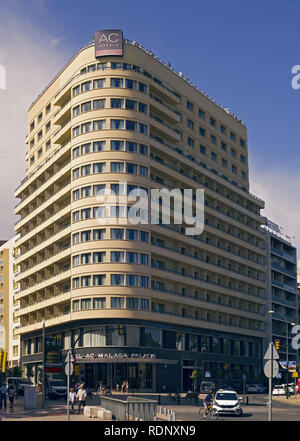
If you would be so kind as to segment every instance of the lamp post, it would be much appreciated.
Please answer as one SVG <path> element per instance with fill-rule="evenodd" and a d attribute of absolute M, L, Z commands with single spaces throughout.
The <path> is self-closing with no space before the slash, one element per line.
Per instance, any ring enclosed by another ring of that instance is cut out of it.
<path fill-rule="evenodd" d="M 286 399 L 290 398 L 289 397 L 289 388 L 288 384 L 289 374 L 289 361 L 288 344 L 288 338 L 289 324 L 293 326 L 296 324 L 294 323 L 286 322 L 286 370 L 287 368 L 286 375 Z"/>
<path fill-rule="evenodd" d="M 271 346 L 271 352 L 272 356 L 271 361 L 271 375 L 269 379 L 269 401 L 268 405 L 269 409 L 269 413 L 268 417 L 269 421 L 272 421 L 272 387 L 273 367 L 273 346 Z M 270 341 L 271 345 L 273 344 L 272 341 L 272 315 L 274 312 L 274 310 L 269 310 L 268 312 L 270 320 L 269 325 Z"/>

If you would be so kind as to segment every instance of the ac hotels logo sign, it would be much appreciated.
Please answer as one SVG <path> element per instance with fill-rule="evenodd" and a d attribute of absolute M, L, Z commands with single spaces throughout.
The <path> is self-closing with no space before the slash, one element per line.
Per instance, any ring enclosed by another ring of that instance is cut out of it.
<path fill-rule="evenodd" d="M 96 31 L 95 36 L 95 57 L 99 57 L 103 56 L 114 55 L 123 56 L 123 34 L 121 30 L 103 30 L 101 31 Z"/>

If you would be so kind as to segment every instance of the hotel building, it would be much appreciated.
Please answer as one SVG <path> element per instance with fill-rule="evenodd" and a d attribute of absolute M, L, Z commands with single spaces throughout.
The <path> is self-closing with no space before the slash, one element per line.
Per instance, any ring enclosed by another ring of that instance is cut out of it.
<path fill-rule="evenodd" d="M 241 121 L 136 42 L 124 40 L 122 54 L 111 56 L 107 52 L 96 58 L 94 42 L 82 48 L 51 82 L 29 108 L 28 118 L 27 155 L 28 167 L 25 178 L 14 194 L 20 201 L 14 212 L 21 217 L 15 227 L 21 238 L 16 242 L 20 289 L 18 293 L 22 364 L 40 365 L 42 361 L 42 327 L 45 319 L 46 335 L 61 335 L 65 350 L 74 345 L 80 374 L 92 388 L 101 382 L 115 386 L 128 379 L 130 389 L 157 391 L 186 390 L 192 386 L 190 376 L 194 368 L 214 378 L 241 378 L 242 373 L 255 380 L 262 373 L 262 343 L 266 328 L 266 296 L 264 234 L 261 230 L 263 201 L 249 192 L 249 177 L 246 127 Z M 205 189 L 205 226 L 202 235 L 192 236 L 185 234 L 185 225 L 141 224 L 132 225 L 126 217 L 126 210 L 122 205 L 125 195 L 133 189 L 162 189 Z"/>

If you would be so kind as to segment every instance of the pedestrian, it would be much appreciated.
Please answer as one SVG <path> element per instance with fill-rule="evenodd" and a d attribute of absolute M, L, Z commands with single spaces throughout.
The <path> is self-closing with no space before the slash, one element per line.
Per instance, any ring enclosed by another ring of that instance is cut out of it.
<path fill-rule="evenodd" d="M 5 385 L 6 384 L 2 384 L 2 386 L 0 388 L 0 409 L 2 409 L 2 402 L 4 405 L 5 409 L 7 408 L 6 395 L 7 389 Z"/>
<path fill-rule="evenodd" d="M 69 399 L 69 404 L 71 409 L 71 413 L 75 413 L 74 406 L 75 403 L 77 399 L 76 394 L 74 390 L 74 388 L 70 388 Z"/>
<path fill-rule="evenodd" d="M 127 380 L 126 379 L 125 386 L 125 390 L 127 394 L 129 389 L 129 384 Z"/>
<path fill-rule="evenodd" d="M 8 407 L 13 408 L 14 404 L 14 400 L 15 394 L 14 387 L 12 386 L 11 385 L 8 389 L 8 397 L 10 402 L 10 406 Z"/>
<path fill-rule="evenodd" d="M 78 411 L 77 413 L 79 414 L 82 406 L 84 408 L 86 404 L 86 400 L 87 394 L 83 384 L 81 384 L 77 393 L 78 407 Z"/>

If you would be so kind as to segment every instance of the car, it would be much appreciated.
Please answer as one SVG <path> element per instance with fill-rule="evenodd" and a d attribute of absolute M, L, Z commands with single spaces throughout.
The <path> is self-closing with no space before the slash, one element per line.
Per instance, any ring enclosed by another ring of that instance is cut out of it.
<path fill-rule="evenodd" d="M 16 396 L 20 396 L 24 395 L 24 386 L 27 385 L 32 385 L 33 383 L 28 379 L 23 378 L 19 377 L 7 377 L 6 382 L 6 386 L 8 389 L 11 385 L 14 388 Z"/>
<path fill-rule="evenodd" d="M 49 399 L 63 398 L 66 399 L 67 395 L 67 386 L 64 381 L 59 379 L 54 379 L 56 380 L 48 380 L 47 385 L 46 393 L 47 393 Z"/>
<path fill-rule="evenodd" d="M 266 391 L 266 387 L 264 385 L 260 384 L 251 384 L 247 386 L 247 393 L 265 393 Z"/>
<path fill-rule="evenodd" d="M 285 395 L 286 394 L 284 385 L 278 385 L 273 388 L 272 395 L 277 396 L 281 395 Z"/>
<path fill-rule="evenodd" d="M 216 393 L 213 406 L 213 411 L 218 414 L 233 414 L 239 416 L 241 416 L 243 412 L 240 403 L 240 399 L 235 391 L 229 390 L 218 390 Z"/>

